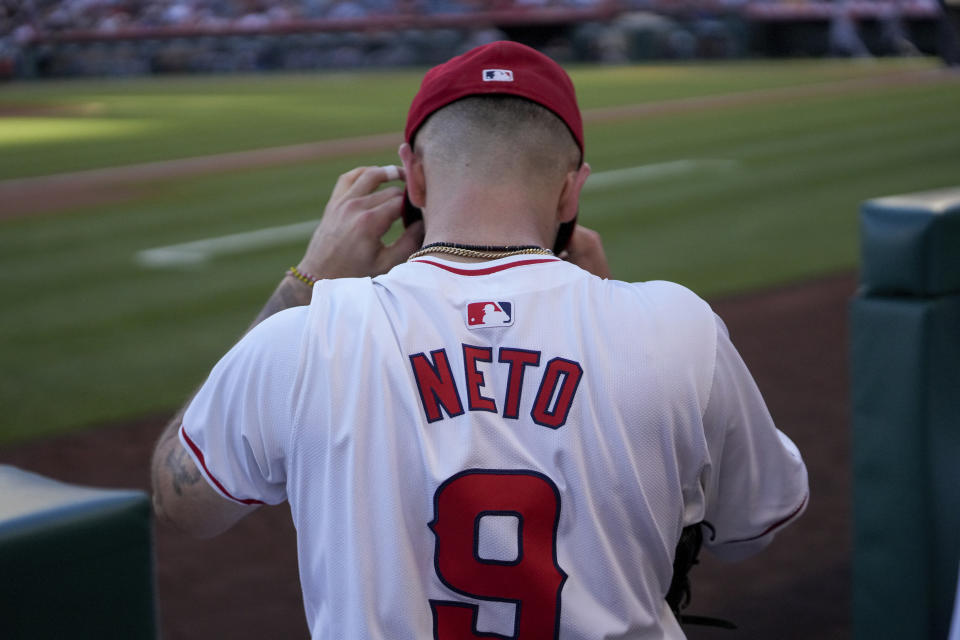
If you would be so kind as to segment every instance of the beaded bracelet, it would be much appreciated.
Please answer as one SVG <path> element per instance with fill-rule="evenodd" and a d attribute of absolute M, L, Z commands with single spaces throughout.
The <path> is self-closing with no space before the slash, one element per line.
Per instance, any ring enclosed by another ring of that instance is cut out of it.
<path fill-rule="evenodd" d="M 296 266 L 292 266 L 285 274 L 291 276 L 311 287 L 320 279 L 310 274 L 299 270 L 298 270 Z"/>

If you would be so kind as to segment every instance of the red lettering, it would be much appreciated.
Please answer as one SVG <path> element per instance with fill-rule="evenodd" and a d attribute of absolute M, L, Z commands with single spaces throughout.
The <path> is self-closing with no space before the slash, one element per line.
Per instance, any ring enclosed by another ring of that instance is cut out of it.
<path fill-rule="evenodd" d="M 428 422 L 434 422 L 442 419 L 441 406 L 450 418 L 464 413 L 457 388 L 452 373 L 444 348 L 429 352 L 433 359 L 433 363 L 422 353 L 409 356 L 424 410 Z"/>
<path fill-rule="evenodd" d="M 507 348 L 500 348 L 498 361 L 502 363 L 509 363 L 508 380 L 504 405 L 503 418 L 518 419 L 524 373 L 527 366 L 539 366 L 541 352 Z"/>
<path fill-rule="evenodd" d="M 442 420 L 445 415 L 452 418 L 464 414 L 464 408 L 446 351 L 442 349 L 432 350 L 428 357 L 423 352 L 409 356 L 426 419 L 430 422 Z M 554 429 L 560 428 L 566 423 L 577 390 L 584 371 L 578 362 L 558 357 L 548 361 L 529 415 L 535 423 Z M 502 417 L 515 420 L 519 419 L 525 373 L 528 367 L 540 367 L 541 351 L 500 347 L 497 362 L 508 365 Z M 483 395 L 482 390 L 487 385 L 486 376 L 493 373 L 481 370 L 478 363 L 493 363 L 492 348 L 461 344 L 469 411 L 497 412 L 497 399 Z"/>
<path fill-rule="evenodd" d="M 468 470 L 451 477 L 439 487 L 435 494 L 435 517 L 429 525 L 436 537 L 435 568 L 442 582 L 454 592 L 474 599 L 515 603 L 513 639 L 520 640 L 555 640 L 559 634 L 562 589 L 567 576 L 557 562 L 556 544 L 561 505 L 559 490 L 548 477 L 532 471 L 512 471 Z M 503 637 L 481 632 L 475 627 L 478 605 L 463 602 L 431 600 L 435 640 L 456 640 Z M 486 514 L 509 514 L 518 520 L 517 557 L 501 560 L 480 558 L 477 553 L 480 519 Z"/>
<path fill-rule="evenodd" d="M 470 410 L 497 412 L 495 401 L 491 398 L 481 395 L 480 388 L 485 385 L 485 376 L 477 367 L 477 362 L 492 362 L 492 349 L 488 347 L 478 347 L 462 344 L 464 360 L 464 366 L 468 396 L 468 406 Z"/>
<path fill-rule="evenodd" d="M 567 419 L 569 411 L 583 372 L 579 363 L 561 358 L 555 358 L 549 361 L 531 412 L 532 419 L 538 424 L 551 428 L 556 429 L 564 425 Z M 550 405 L 553 397 L 556 396 L 552 410 Z"/>

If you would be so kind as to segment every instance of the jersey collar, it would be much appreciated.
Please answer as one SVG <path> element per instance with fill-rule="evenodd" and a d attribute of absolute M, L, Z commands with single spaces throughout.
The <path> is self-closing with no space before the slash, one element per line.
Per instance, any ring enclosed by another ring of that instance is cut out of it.
<path fill-rule="evenodd" d="M 458 275 L 473 276 L 487 275 L 518 267 L 554 262 L 562 262 L 559 258 L 552 256 L 541 256 L 517 255 L 483 262 L 473 263 L 457 262 L 435 257 L 423 257 L 412 259 L 410 263 L 417 263 L 426 264 Z"/>

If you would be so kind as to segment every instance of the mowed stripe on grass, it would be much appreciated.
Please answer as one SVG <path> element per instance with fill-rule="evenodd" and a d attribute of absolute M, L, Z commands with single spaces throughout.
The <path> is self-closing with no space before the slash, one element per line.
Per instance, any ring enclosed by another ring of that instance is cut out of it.
<path fill-rule="evenodd" d="M 0 180 L 0 219 L 115 201 L 119 194 L 136 192 L 122 190 L 129 186 L 154 181 L 298 163 L 394 148 L 402 141 L 402 135 L 387 133 L 257 149 L 40 176 Z M 899 86 L 919 86 L 935 83 L 960 83 L 960 75 L 944 69 L 922 69 L 834 81 L 662 100 L 644 103 L 587 109 L 583 114 L 585 123 L 598 123 L 788 101 Z"/>
<path fill-rule="evenodd" d="M 7 303 L 0 317 L 0 407 L 0 440 L 26 437 L 167 410 L 180 402 L 242 331 L 289 264 L 295 263 L 304 248 L 300 239 L 208 258 L 207 262 L 174 269 L 140 269 L 130 260 L 138 251 L 265 228 L 299 225 L 302 233 L 315 222 L 336 176 L 354 165 L 393 163 L 393 144 L 374 151 L 279 165 L 128 184 L 123 203 L 78 207 L 62 215 L 24 216 L 0 223 L 0 294 Z M 960 173 L 960 85 L 948 79 L 942 83 L 887 86 L 769 102 L 762 99 L 724 107 L 591 121 L 588 131 L 588 155 L 598 184 L 584 194 L 581 220 L 601 231 L 616 276 L 626 280 L 670 279 L 710 296 L 792 281 L 855 266 L 857 207 L 864 198 L 955 184 Z M 715 78 L 733 76 L 725 66 L 698 73 L 679 67 L 694 92 L 742 93 L 742 83 L 718 88 Z M 800 79 L 793 64 L 780 66 L 780 85 L 813 84 L 808 66 Z M 690 171 L 685 161 L 735 160 L 738 170 L 706 165 Z M 595 74 L 608 82 L 619 75 L 632 82 L 632 70 L 601 68 Z M 627 103 L 626 99 L 598 103 L 595 94 L 584 101 L 595 108 Z M 597 82 L 589 71 L 577 71 L 585 83 Z M 822 81 L 838 70 L 831 63 Z"/>
<path fill-rule="evenodd" d="M 235 255 L 284 245 L 291 242 L 308 238 L 318 224 L 314 219 L 305 222 L 269 227 L 257 230 L 209 238 L 139 251 L 135 257 L 136 264 L 149 268 L 161 268 L 200 264 L 216 256 Z M 697 171 L 726 172 L 737 168 L 738 163 L 732 160 L 714 159 L 682 159 L 602 172 L 591 175 L 584 187 L 585 194 L 611 187 L 678 176 Z"/>

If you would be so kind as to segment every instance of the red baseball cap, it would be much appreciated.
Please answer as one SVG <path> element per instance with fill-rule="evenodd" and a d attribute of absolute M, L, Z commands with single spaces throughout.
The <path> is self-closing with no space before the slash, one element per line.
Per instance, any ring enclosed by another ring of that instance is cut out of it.
<path fill-rule="evenodd" d="M 409 110 L 405 131 L 406 141 L 411 144 L 418 129 L 433 112 L 459 99 L 474 95 L 505 94 L 526 98 L 550 110 L 565 123 L 583 153 L 584 146 L 582 121 L 572 81 L 564 70 L 549 57 L 527 46 L 509 41 L 499 41 L 475 48 L 431 69 L 425 76 Z"/>
<path fill-rule="evenodd" d="M 525 45 L 508 41 L 499 41 L 475 48 L 431 69 L 425 76 L 409 110 L 405 130 L 405 140 L 412 145 L 417 131 L 432 113 L 462 98 L 478 95 L 507 94 L 527 99 L 550 110 L 564 122 L 583 154 L 584 148 L 583 124 L 573 84 L 567 73 L 549 57 Z M 563 224 L 554 249 L 558 252 L 564 248 L 572 233 L 574 222 Z M 404 222 L 408 225 L 421 217 L 421 212 L 405 197 Z"/>

